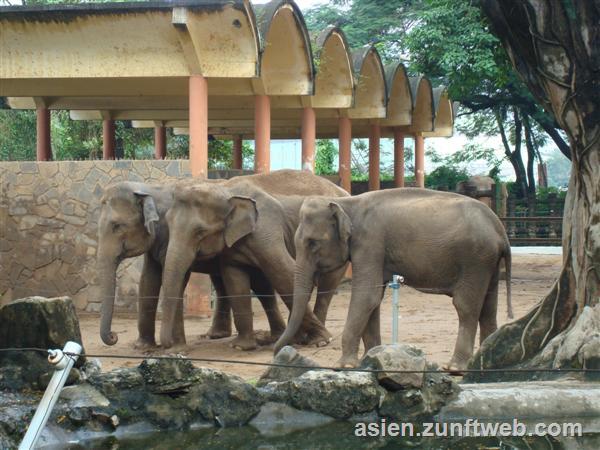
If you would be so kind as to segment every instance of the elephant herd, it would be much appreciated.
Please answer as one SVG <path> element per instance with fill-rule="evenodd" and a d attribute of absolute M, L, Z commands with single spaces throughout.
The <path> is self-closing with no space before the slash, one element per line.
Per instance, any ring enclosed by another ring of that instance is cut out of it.
<path fill-rule="evenodd" d="M 343 334 L 341 366 L 356 367 L 361 337 L 366 350 L 380 344 L 380 306 L 386 283 L 395 274 L 403 275 L 406 283 L 420 291 L 450 295 L 459 317 L 459 332 L 449 369 L 463 369 L 472 354 L 478 324 L 482 341 L 496 329 L 499 273 L 503 259 L 506 273 L 509 318 L 510 312 L 510 246 L 502 224 L 489 208 L 477 201 L 458 194 L 410 188 L 371 192 L 352 197 L 333 183 L 305 171 L 282 170 L 270 173 L 238 177 L 227 180 L 190 180 L 160 185 L 120 181 L 104 190 L 99 224 L 98 273 L 98 294 L 102 301 L 100 333 L 104 344 L 114 345 L 119 337 L 111 331 L 117 268 L 123 259 L 145 255 L 139 284 L 137 348 L 156 347 L 155 324 L 158 301 L 162 297 L 161 347 L 185 344 L 183 292 L 192 271 L 209 274 L 218 296 L 208 337 L 215 339 L 232 335 L 231 312 L 238 335 L 231 344 L 241 350 L 251 350 L 262 344 L 274 343 L 275 353 L 287 344 L 326 345 L 332 338 L 325 326 L 329 303 L 350 262 L 353 268 L 351 301 Z M 251 304 L 252 291 L 259 299 L 269 321 L 270 335 L 261 337 L 254 333 Z M 288 324 L 278 311 L 276 292 L 290 311 Z M 306 308 L 316 285 L 317 291 L 314 309 Z"/>

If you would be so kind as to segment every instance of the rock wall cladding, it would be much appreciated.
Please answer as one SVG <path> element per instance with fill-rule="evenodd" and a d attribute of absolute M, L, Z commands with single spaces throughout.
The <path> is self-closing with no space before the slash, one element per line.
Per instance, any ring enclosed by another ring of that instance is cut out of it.
<path fill-rule="evenodd" d="M 188 160 L 159 161 L 149 160 L 130 161 L 114 161 L 7 162 L 0 163 L 0 305 L 13 299 L 36 295 L 47 297 L 67 295 L 73 299 L 78 310 L 99 311 L 101 298 L 94 298 L 94 286 L 96 279 L 97 224 L 100 212 L 100 201 L 104 188 L 111 183 L 126 180 L 158 183 L 172 179 L 190 176 Z M 141 257 L 127 260 L 120 266 L 117 282 L 117 308 L 135 309 L 135 298 L 141 265 Z"/>

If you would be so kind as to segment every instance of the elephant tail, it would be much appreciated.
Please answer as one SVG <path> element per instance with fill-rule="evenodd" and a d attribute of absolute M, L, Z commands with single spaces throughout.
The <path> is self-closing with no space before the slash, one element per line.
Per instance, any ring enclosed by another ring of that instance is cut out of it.
<path fill-rule="evenodd" d="M 510 320 L 514 318 L 512 306 L 511 293 L 511 267 L 512 263 L 511 250 L 510 244 L 507 240 L 503 256 L 505 267 L 505 277 L 507 297 L 507 316 Z"/>

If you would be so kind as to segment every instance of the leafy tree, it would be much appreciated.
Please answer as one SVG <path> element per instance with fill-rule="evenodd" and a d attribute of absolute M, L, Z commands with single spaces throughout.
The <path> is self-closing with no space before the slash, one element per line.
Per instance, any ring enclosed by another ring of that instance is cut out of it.
<path fill-rule="evenodd" d="M 522 318 L 501 328 L 486 340 L 471 361 L 471 368 L 542 367 L 573 367 L 600 368 L 597 338 L 600 328 L 596 319 L 600 306 L 600 166 L 600 90 L 598 86 L 598 49 L 592 37 L 600 35 L 600 11 L 595 3 L 558 0 L 548 0 L 542 4 L 533 0 L 508 1 L 504 0 L 482 0 L 482 6 L 511 61 L 531 92 L 567 133 L 571 145 L 572 169 L 565 205 L 563 225 L 563 266 L 558 279 L 547 296 Z"/>
<path fill-rule="evenodd" d="M 29 111 L 14 111 L 2 109 L 0 112 L 0 160 L 36 160 L 36 118 L 35 114 Z"/>
<path fill-rule="evenodd" d="M 316 143 L 315 169 L 315 173 L 319 175 L 329 175 L 337 173 L 337 168 L 334 168 L 334 163 L 335 157 L 338 152 L 332 140 L 326 139 L 319 139 Z"/>

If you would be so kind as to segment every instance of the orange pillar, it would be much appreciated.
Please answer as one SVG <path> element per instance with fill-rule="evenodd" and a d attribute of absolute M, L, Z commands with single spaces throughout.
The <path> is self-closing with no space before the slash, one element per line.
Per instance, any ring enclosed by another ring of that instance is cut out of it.
<path fill-rule="evenodd" d="M 240 135 L 234 137 L 233 142 L 232 168 L 236 170 L 242 170 L 243 162 L 243 158 L 242 151 L 243 143 L 242 136 Z"/>
<path fill-rule="evenodd" d="M 270 120 L 270 98 L 266 95 L 255 95 L 255 172 L 260 173 L 268 173 L 270 170 Z"/>
<path fill-rule="evenodd" d="M 51 140 L 50 121 L 50 112 L 48 108 L 42 107 L 38 107 L 36 111 L 37 115 L 36 130 L 36 157 L 38 161 L 47 161 L 52 160 Z"/>
<path fill-rule="evenodd" d="M 339 140 L 339 174 L 341 187 L 351 194 L 351 143 L 352 135 L 350 118 L 346 117 L 339 117 L 339 124 L 338 134 Z"/>
<path fill-rule="evenodd" d="M 369 143 L 369 191 L 380 190 L 380 128 L 379 124 L 370 124 Z"/>
<path fill-rule="evenodd" d="M 425 175 L 424 166 L 425 159 L 424 152 L 424 137 L 420 135 L 415 135 L 414 139 L 415 143 L 415 176 L 416 186 L 423 188 L 425 187 L 424 180 Z"/>
<path fill-rule="evenodd" d="M 303 109 L 301 134 L 302 140 L 302 170 L 307 170 L 314 173 L 315 167 L 315 152 L 316 130 L 316 118 L 314 109 L 311 107 L 306 107 Z"/>
<path fill-rule="evenodd" d="M 191 75 L 189 79 L 189 115 L 190 169 L 192 176 L 206 178 L 208 174 L 208 91 L 207 80 L 201 75 Z"/>
<path fill-rule="evenodd" d="M 115 122 L 111 119 L 103 119 L 103 160 L 115 160 Z"/>
<path fill-rule="evenodd" d="M 404 134 L 400 131 L 394 128 L 394 171 L 395 187 L 404 187 Z"/>
<path fill-rule="evenodd" d="M 155 159 L 166 159 L 166 128 L 161 125 L 155 125 Z"/>

